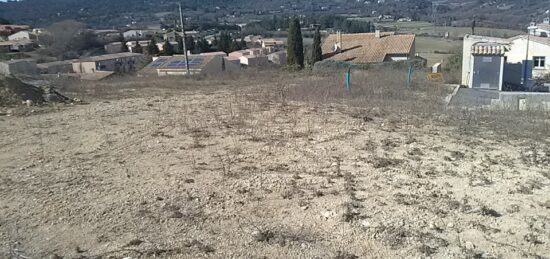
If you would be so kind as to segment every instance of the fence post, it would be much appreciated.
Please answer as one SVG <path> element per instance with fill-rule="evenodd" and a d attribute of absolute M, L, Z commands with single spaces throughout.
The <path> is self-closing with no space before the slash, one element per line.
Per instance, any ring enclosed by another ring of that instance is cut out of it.
<path fill-rule="evenodd" d="M 410 86 L 412 79 L 412 73 L 413 71 L 412 64 L 409 63 L 408 69 L 407 82 L 407 87 L 411 87 Z"/>
<path fill-rule="evenodd" d="M 345 71 L 345 90 L 348 92 L 350 92 L 351 88 L 351 67 L 349 67 L 347 71 L 346 73 Z"/>

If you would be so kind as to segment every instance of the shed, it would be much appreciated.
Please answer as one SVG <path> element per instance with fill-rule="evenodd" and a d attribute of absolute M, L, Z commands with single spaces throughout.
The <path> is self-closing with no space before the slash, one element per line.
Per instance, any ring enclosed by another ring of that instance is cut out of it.
<path fill-rule="evenodd" d="M 505 61 L 504 56 L 507 49 L 506 45 L 495 43 L 476 43 L 471 48 L 471 53 L 473 56 L 472 60 L 470 84 L 472 88 L 488 89 L 497 90 L 502 90 L 504 66 Z"/>
<path fill-rule="evenodd" d="M 38 69 L 35 60 L 27 59 L 21 59 L 19 60 L 12 60 L 8 61 L 0 62 L 0 74 L 3 75 L 30 74 L 38 74 Z"/>
<path fill-rule="evenodd" d="M 74 71 L 73 72 L 72 60 L 68 60 L 64 61 L 59 61 L 44 63 L 37 64 L 38 69 L 41 74 L 53 74 L 64 73 L 62 74 L 69 73 L 73 73 Z"/>

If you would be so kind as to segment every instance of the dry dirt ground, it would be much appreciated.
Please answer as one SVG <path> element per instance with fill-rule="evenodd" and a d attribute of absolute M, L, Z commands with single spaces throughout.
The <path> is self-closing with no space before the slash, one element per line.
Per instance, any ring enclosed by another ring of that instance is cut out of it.
<path fill-rule="evenodd" d="M 550 254 L 550 149 L 542 142 L 519 140 L 509 141 L 494 133 L 466 136 L 448 126 L 428 123 L 412 125 L 399 116 L 380 115 L 375 108 L 359 110 L 340 105 L 282 102 L 256 97 L 251 89 L 205 91 L 165 92 L 153 89 L 146 94 L 92 101 L 88 104 L 63 107 L 57 111 L 24 116 L 0 116 L 0 258 L 429 258 L 548 258 Z"/>

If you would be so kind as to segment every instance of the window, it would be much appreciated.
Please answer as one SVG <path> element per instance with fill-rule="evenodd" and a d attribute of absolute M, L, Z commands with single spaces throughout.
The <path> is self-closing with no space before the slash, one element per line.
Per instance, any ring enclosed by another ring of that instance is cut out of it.
<path fill-rule="evenodd" d="M 533 57 L 534 64 L 534 68 L 545 68 L 545 57 L 540 57 L 540 56 L 538 57 Z"/>

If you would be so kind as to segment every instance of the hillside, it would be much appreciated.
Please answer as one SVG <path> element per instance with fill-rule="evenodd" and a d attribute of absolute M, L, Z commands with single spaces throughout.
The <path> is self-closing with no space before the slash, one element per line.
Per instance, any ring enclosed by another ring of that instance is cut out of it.
<path fill-rule="evenodd" d="M 432 20 L 435 12 L 435 16 L 439 23 L 453 22 L 457 25 L 469 25 L 474 15 L 482 26 L 509 28 L 524 28 L 533 15 L 536 19 L 550 7 L 550 0 L 480 0 L 476 1 L 446 0 L 433 1 L 423 0 L 388 0 L 383 4 L 366 4 L 361 1 L 349 0 L 331 1 L 327 0 L 313 1 L 285 0 L 256 1 L 248 0 L 210 0 L 200 1 L 182 1 L 187 15 L 209 14 L 208 19 L 220 21 L 230 16 L 239 17 L 246 14 L 257 15 L 269 15 L 273 13 L 290 15 L 295 14 L 307 15 L 323 13 L 370 15 L 374 11 L 380 14 L 389 14 L 398 17 L 410 17 L 423 20 Z M 119 0 L 115 1 L 105 0 L 86 1 L 82 0 L 24 0 L 17 2 L 13 1 L 5 3 L 0 2 L 0 16 L 18 23 L 28 23 L 38 26 L 44 26 L 56 21 L 67 19 L 75 19 L 97 27 L 104 27 L 123 26 L 135 24 L 159 23 L 161 19 L 154 14 L 175 11 L 178 1 L 170 0 Z M 438 8 L 432 8 L 432 1 Z"/>

